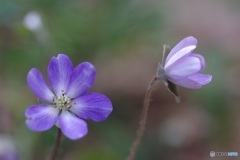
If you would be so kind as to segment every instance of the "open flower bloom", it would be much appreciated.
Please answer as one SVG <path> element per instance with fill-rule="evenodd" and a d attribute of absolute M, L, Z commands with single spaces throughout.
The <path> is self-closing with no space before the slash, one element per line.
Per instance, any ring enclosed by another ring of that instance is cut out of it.
<path fill-rule="evenodd" d="M 201 55 L 197 54 L 193 54 L 192 52 L 196 47 L 197 43 L 197 39 L 191 36 L 185 38 L 181 41 L 174 47 L 172 48 L 167 57 L 163 59 L 162 65 L 159 65 L 158 73 L 158 77 L 163 80 L 166 84 L 170 84 L 167 82 L 170 82 L 176 85 L 187 88 L 196 89 L 200 88 L 204 85 L 207 84 L 211 81 L 212 77 L 211 75 L 207 75 L 200 73 L 204 70 L 205 66 L 205 61 L 203 57 Z"/>
<path fill-rule="evenodd" d="M 69 57 L 63 54 L 59 54 L 57 57 L 53 57 L 50 62 L 48 68 L 48 77 L 52 90 L 49 89 L 40 71 L 34 68 L 30 70 L 27 76 L 27 82 L 33 93 L 40 99 L 49 102 L 44 104 L 36 104 L 31 106 L 26 110 L 25 115 L 27 117 L 26 124 L 29 129 L 38 132 L 47 130 L 55 125 L 60 128 L 64 135 L 70 139 L 75 140 L 80 138 L 86 135 L 88 131 L 86 122 L 82 119 L 89 119 L 98 122 L 106 119 L 112 111 L 112 105 L 110 100 L 105 96 L 101 94 L 93 92 L 88 93 L 89 88 L 93 85 L 96 73 L 94 66 L 88 62 L 80 63 L 75 69 Z"/>

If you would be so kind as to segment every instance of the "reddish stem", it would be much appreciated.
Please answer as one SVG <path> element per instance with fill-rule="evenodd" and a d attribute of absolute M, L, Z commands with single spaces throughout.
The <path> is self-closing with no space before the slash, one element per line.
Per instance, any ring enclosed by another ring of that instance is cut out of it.
<path fill-rule="evenodd" d="M 145 97 L 144 99 L 144 103 L 141 117 L 140 119 L 139 128 L 132 147 L 129 155 L 127 158 L 127 160 L 133 160 L 134 158 L 139 145 L 144 132 L 146 127 L 146 125 L 148 114 L 149 107 L 151 94 L 153 87 L 153 86 L 158 79 L 155 75 L 154 76 L 150 82 L 146 91 Z"/>

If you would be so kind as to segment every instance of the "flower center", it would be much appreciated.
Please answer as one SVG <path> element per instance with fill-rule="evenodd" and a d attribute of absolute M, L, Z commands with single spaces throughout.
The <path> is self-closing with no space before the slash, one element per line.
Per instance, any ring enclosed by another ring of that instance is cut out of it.
<path fill-rule="evenodd" d="M 58 109 L 63 110 L 68 110 L 71 106 L 71 98 L 67 96 L 65 95 L 67 94 L 61 94 L 63 95 L 54 98 L 53 100 L 55 103 L 55 105 Z"/>

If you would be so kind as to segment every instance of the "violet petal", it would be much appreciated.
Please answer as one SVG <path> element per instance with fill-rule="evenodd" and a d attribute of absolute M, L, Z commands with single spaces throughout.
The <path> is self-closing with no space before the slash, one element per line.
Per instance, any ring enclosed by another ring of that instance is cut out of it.
<path fill-rule="evenodd" d="M 186 56 L 180 59 L 168 67 L 165 68 L 165 73 L 166 71 L 167 76 L 173 75 L 180 76 L 188 76 L 194 74 L 198 72 L 202 69 L 201 64 L 201 59 L 200 61 L 199 57 L 190 55 L 191 56 Z"/>
<path fill-rule="evenodd" d="M 72 140 L 75 140 L 81 138 L 86 135 L 88 131 L 86 122 L 77 117 L 71 113 L 67 111 L 62 111 L 62 112 L 59 118 L 59 126 L 61 129 L 61 130 L 65 136 Z"/>
<path fill-rule="evenodd" d="M 69 85 L 67 92 L 67 95 L 72 98 L 75 98 L 81 95 L 87 91 L 88 91 L 91 86 L 93 85 L 96 73 L 95 67 L 90 63 L 88 62 L 84 62 L 80 64 L 72 71 L 71 77 Z"/>
<path fill-rule="evenodd" d="M 34 68 L 30 70 L 27 76 L 27 81 L 30 88 L 35 95 L 42 100 L 49 101 L 47 102 L 52 102 L 54 95 L 50 89 L 48 87 L 45 81 L 41 72 L 37 69 Z"/>
<path fill-rule="evenodd" d="M 191 36 L 185 38 L 177 44 L 170 52 L 166 59 L 165 66 L 166 67 L 167 67 L 172 64 L 180 58 L 187 55 L 191 53 L 191 51 L 195 49 L 196 48 L 197 40 L 197 39 Z"/>
<path fill-rule="evenodd" d="M 195 74 L 193 75 L 188 77 L 188 79 L 192 80 L 202 85 L 208 84 L 210 81 L 211 83 L 212 77 L 211 75 L 206 75 L 198 73 L 199 74 Z"/>
<path fill-rule="evenodd" d="M 25 115 L 27 119 L 26 122 L 27 127 L 31 130 L 36 131 L 44 131 L 50 129 L 56 122 L 58 115 L 59 111 L 58 109 L 51 106 L 52 105 L 41 104 L 37 104 L 39 105 L 34 105 L 30 107 L 25 111 Z"/>
<path fill-rule="evenodd" d="M 189 77 L 184 77 L 173 75 L 172 75 L 168 77 L 168 80 L 177 85 L 183 87 L 187 88 L 196 89 L 201 88 L 202 86 L 201 84 L 193 80 L 188 78 Z"/>
<path fill-rule="evenodd" d="M 202 72 L 205 68 L 205 60 L 203 56 L 199 54 L 191 54 L 191 56 L 195 56 L 196 57 L 200 60 L 201 68 L 199 72 Z"/>
<path fill-rule="evenodd" d="M 97 122 L 105 120 L 109 115 L 112 111 L 112 104 L 110 100 L 105 95 L 97 93 L 92 92 L 85 95 L 79 97 L 73 101 L 73 104 L 70 110 L 74 113 L 81 118 L 86 119 L 90 119 Z"/>
<path fill-rule="evenodd" d="M 50 62 L 48 68 L 48 77 L 51 85 L 56 95 L 60 95 L 64 92 L 62 91 L 66 92 L 70 80 L 70 76 L 73 70 L 73 65 L 69 57 L 63 54 L 59 54 L 57 57 L 53 57 Z"/>

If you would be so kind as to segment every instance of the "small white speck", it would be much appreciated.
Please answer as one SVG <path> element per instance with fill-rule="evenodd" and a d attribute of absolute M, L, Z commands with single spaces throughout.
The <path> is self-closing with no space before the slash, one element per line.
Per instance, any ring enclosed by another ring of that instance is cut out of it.
<path fill-rule="evenodd" d="M 36 31 L 42 28 L 42 22 L 41 17 L 38 13 L 33 11 L 34 12 L 29 12 L 24 18 L 24 23 L 25 27 L 29 29 L 29 30 Z"/>

